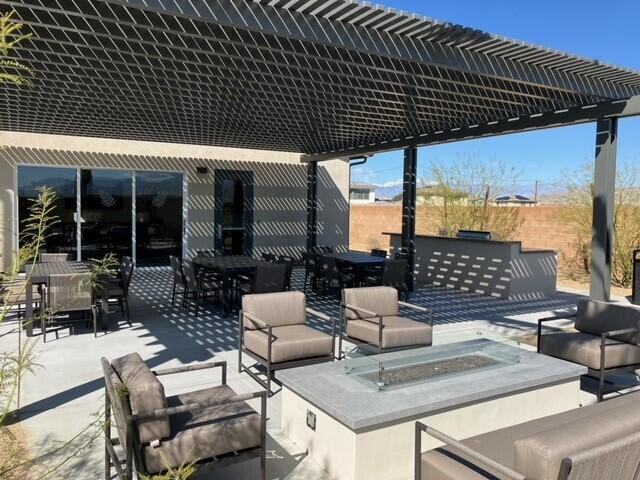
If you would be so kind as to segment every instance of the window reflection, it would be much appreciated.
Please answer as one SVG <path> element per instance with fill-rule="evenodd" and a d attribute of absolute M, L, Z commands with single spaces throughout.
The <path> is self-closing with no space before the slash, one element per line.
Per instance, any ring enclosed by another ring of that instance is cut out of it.
<path fill-rule="evenodd" d="M 46 186 L 53 188 L 57 196 L 53 212 L 60 220 L 52 228 L 49 236 L 45 242 L 44 251 L 58 253 L 70 253 L 72 258 L 76 259 L 77 245 L 76 215 L 77 207 L 77 186 L 76 169 L 47 167 L 18 166 L 18 217 L 21 232 L 23 221 L 28 217 L 31 200 L 35 199 L 41 187 Z"/>
<path fill-rule="evenodd" d="M 241 180 L 224 180 L 222 184 L 223 215 L 222 228 L 223 248 L 226 253 L 236 255 L 244 254 L 245 248 L 244 207 L 244 186 Z"/>
<path fill-rule="evenodd" d="M 136 172 L 136 261 L 138 265 L 169 265 L 169 254 L 181 258 L 182 250 L 183 207 L 182 200 L 182 174 L 165 172 Z"/>
<path fill-rule="evenodd" d="M 110 252 L 120 257 L 131 255 L 132 237 L 132 174 L 128 171 L 104 170 L 81 170 L 81 237 L 82 259 L 99 258 Z"/>

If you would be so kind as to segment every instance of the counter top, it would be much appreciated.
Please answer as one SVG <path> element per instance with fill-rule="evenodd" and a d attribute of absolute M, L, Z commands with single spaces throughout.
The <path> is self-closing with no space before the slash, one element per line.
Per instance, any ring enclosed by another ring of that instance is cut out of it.
<path fill-rule="evenodd" d="M 435 239 L 456 241 L 465 242 L 486 243 L 502 245 L 515 245 L 519 247 L 521 254 L 551 253 L 556 254 L 557 251 L 550 249 L 522 248 L 522 241 L 494 240 L 489 240 L 466 238 L 432 235 L 422 235 L 418 234 L 415 238 L 420 238 Z M 383 235 L 395 235 L 400 236 L 400 233 L 390 232 L 382 232 Z"/>

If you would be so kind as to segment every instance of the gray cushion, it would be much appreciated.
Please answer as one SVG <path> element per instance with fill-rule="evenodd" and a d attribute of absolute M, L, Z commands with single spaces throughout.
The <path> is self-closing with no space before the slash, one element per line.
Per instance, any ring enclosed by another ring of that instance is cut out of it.
<path fill-rule="evenodd" d="M 640 308 L 630 305 L 589 300 L 579 302 L 576 318 L 575 328 L 581 332 L 599 336 L 603 333 L 607 331 L 631 328 L 636 328 L 640 329 Z M 621 339 L 628 342 L 640 344 L 640 334 L 623 335 Z"/>
<path fill-rule="evenodd" d="M 126 387 L 129 395 L 131 410 L 134 415 L 141 412 L 146 412 L 167 407 L 167 401 L 163 386 L 141 358 L 138 353 L 132 353 L 116 359 L 111 362 L 114 369 Z M 160 417 L 138 422 L 140 442 L 145 443 L 168 437 L 170 433 L 170 426 L 168 417 Z"/>
<path fill-rule="evenodd" d="M 401 347 L 413 345 L 430 345 L 432 341 L 432 326 L 413 320 L 397 316 L 383 317 L 382 348 L 388 348 Z M 349 320 L 347 323 L 347 334 L 351 337 L 369 343 L 369 344 L 379 346 L 379 331 L 377 319 L 371 321 L 367 320 Z"/>
<path fill-rule="evenodd" d="M 306 316 L 306 298 L 304 293 L 297 291 L 283 292 L 260 294 L 244 295 L 242 298 L 242 310 L 258 318 L 263 322 L 274 327 L 286 325 L 304 324 Z M 244 323 L 245 327 L 249 329 L 257 328 L 247 318 Z"/>
<path fill-rule="evenodd" d="M 532 480 L 557 480 L 562 459 L 577 453 L 584 452 L 590 449 L 606 445 L 615 440 L 640 431 L 640 404 L 628 404 L 589 416 L 555 428 L 541 432 L 515 442 L 514 455 L 514 465 L 516 470 Z"/>
<path fill-rule="evenodd" d="M 549 416 L 464 439 L 462 443 L 509 468 L 514 468 L 514 446 L 516 441 L 537 435 L 542 432 L 562 427 L 573 422 L 580 422 L 593 415 L 606 414 L 607 411 L 621 407 L 637 407 L 640 403 L 640 392 L 636 392 L 584 407 Z M 491 478 L 490 473 L 473 466 L 473 462 L 447 447 L 422 453 L 422 480 L 453 480 L 459 478 L 465 480 Z"/>
<path fill-rule="evenodd" d="M 276 363 L 293 360 L 316 357 L 330 354 L 333 346 L 333 337 L 305 325 L 289 325 L 272 328 L 272 334 L 275 338 L 272 344 L 271 361 Z M 263 358 L 267 360 L 268 348 L 268 336 L 264 330 L 246 330 L 244 334 L 244 343 L 246 348 Z"/>
<path fill-rule="evenodd" d="M 383 286 L 361 288 L 343 289 L 343 303 L 351 305 L 385 316 L 394 316 L 398 315 L 398 293 L 395 288 Z M 345 309 L 345 316 L 349 319 L 358 319 L 364 316 L 352 310 Z"/>
<path fill-rule="evenodd" d="M 171 437 L 160 442 L 158 446 L 146 446 L 143 453 L 148 473 L 155 473 L 185 464 L 255 447 L 260 445 L 260 417 L 246 402 L 239 402 L 171 416 Z M 236 393 L 225 385 L 174 396 L 167 398 L 170 407 L 231 397 Z"/>
<path fill-rule="evenodd" d="M 540 349 L 542 353 L 583 365 L 593 369 L 600 369 L 601 337 L 580 332 L 555 332 L 542 335 L 540 342 Z M 605 368 L 612 368 L 640 363 L 640 346 L 609 338 L 606 349 Z"/>

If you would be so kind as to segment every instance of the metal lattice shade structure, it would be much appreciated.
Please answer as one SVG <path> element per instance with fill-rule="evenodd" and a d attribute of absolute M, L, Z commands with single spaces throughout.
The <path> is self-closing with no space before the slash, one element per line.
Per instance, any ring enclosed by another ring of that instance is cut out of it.
<path fill-rule="evenodd" d="M 486 33 L 347 0 L 7 0 L 2 4 L 17 11 L 17 16 L 35 35 L 17 51 L 18 59 L 38 71 L 33 86 L 27 89 L 4 85 L 0 89 L 0 129 L 8 130 L 278 150 L 315 154 L 347 154 L 355 149 L 382 149 L 399 141 L 531 115 L 640 95 L 640 74 L 497 37 Z"/>

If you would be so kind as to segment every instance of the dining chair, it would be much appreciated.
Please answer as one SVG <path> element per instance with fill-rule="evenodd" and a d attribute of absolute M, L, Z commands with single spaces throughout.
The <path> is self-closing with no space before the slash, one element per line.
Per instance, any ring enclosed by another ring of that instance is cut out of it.
<path fill-rule="evenodd" d="M 55 332 L 57 339 L 59 331 L 68 328 L 71 335 L 74 331 L 74 324 L 80 321 L 86 322 L 91 321 L 86 317 L 75 319 L 71 316 L 77 312 L 91 312 L 91 318 L 93 322 L 94 338 L 97 334 L 97 310 L 95 305 L 90 273 L 68 273 L 63 274 L 49 274 L 46 290 L 45 311 L 41 319 L 41 329 L 43 337 L 43 342 L 46 342 L 46 333 Z M 55 328 L 47 328 L 51 326 Z"/>

